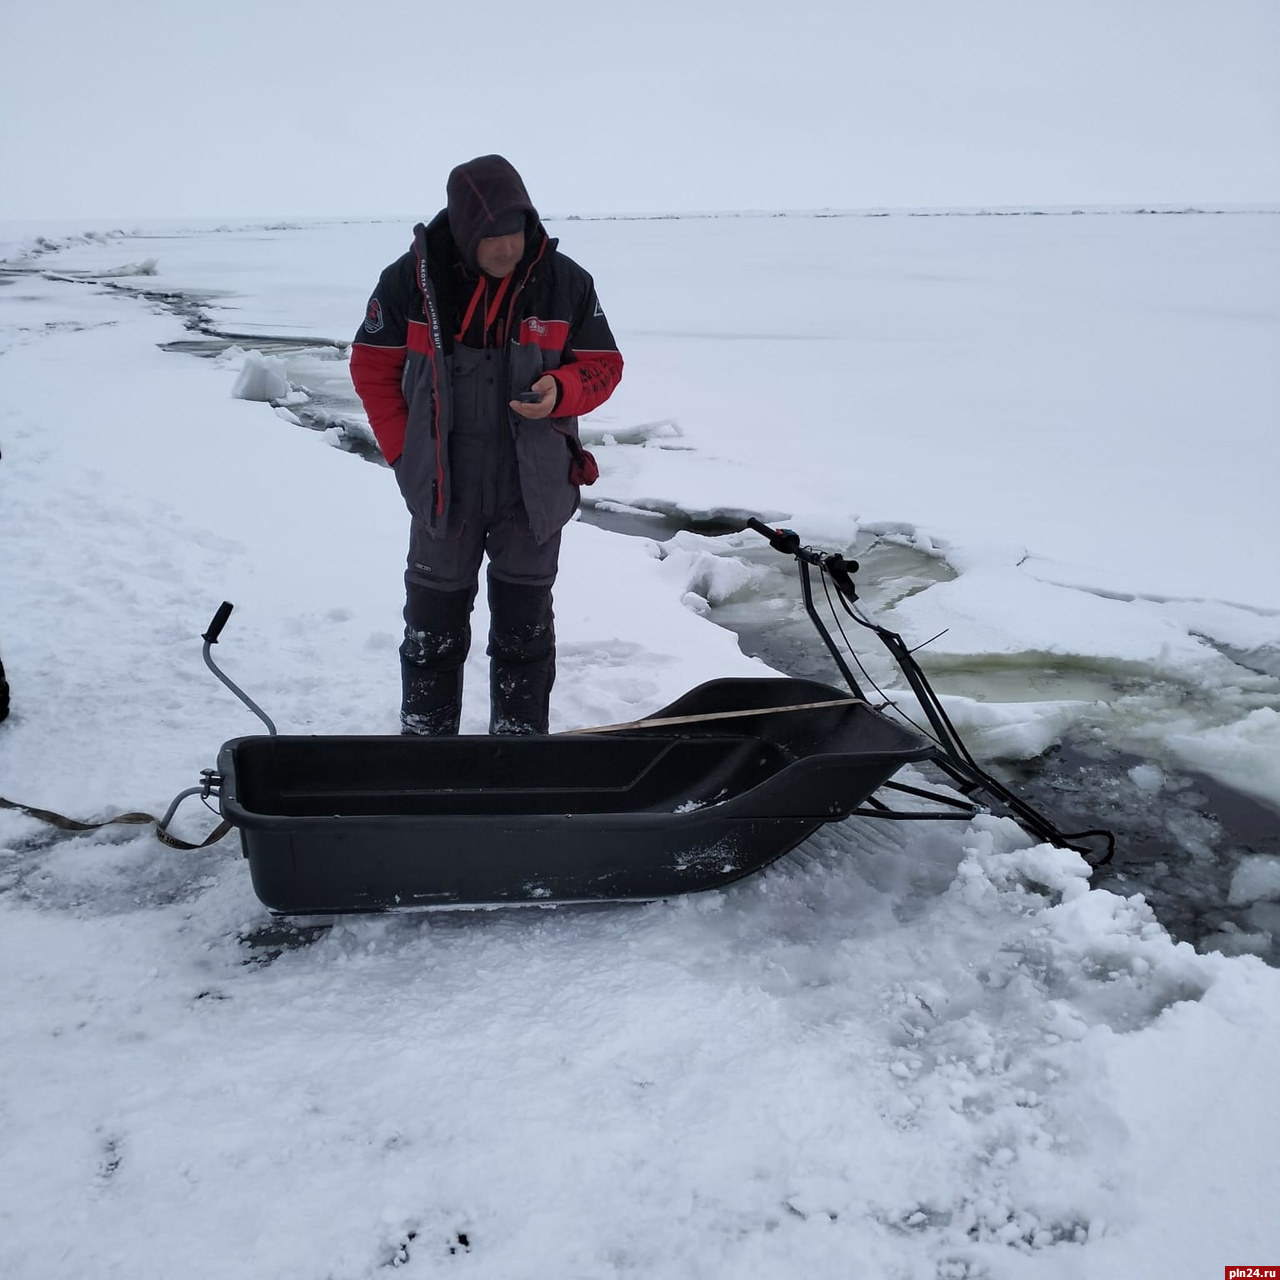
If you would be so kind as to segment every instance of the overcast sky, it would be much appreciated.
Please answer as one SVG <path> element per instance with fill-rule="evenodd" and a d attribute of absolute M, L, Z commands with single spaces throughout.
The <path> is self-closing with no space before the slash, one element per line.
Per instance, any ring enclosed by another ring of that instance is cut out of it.
<path fill-rule="evenodd" d="M 630 0 L 519 0 L 347 0 L 115 0 L 0 3 L 0 219 L 426 214 L 441 206 L 446 171 L 461 159 L 497 150 L 516 163 L 543 213 L 725 209 L 1169 202 L 1280 202 L 1280 0 Z"/>

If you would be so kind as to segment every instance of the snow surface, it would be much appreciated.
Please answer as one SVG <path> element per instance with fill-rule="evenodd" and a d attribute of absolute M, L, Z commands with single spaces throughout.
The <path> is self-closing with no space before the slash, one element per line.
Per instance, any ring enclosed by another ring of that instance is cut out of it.
<path fill-rule="evenodd" d="M 1083 863 L 988 817 L 963 830 L 842 824 L 733 890 L 647 906 L 346 918 L 304 947 L 274 948 L 234 842 L 179 855 L 131 827 L 65 838 L 23 815 L 0 811 L 0 1274 L 24 1279 L 96 1276 L 363 1277 L 398 1267 L 408 1275 L 957 1278 L 1210 1276 L 1231 1262 L 1278 1262 L 1280 974 L 1251 955 L 1202 954 L 1170 939 L 1142 900 L 1089 889 Z M 945 559 L 955 573 L 895 601 L 885 617 L 948 664 L 1075 663 L 1127 683 L 1114 705 L 949 701 L 960 721 L 1006 736 L 1009 755 L 1039 750 L 1090 709 L 1274 801 L 1280 600 L 1268 553 L 1278 540 L 1275 334 L 1280 218 L 770 219 L 564 224 L 565 247 L 593 270 L 629 363 L 621 392 L 590 424 L 605 471 L 598 495 L 621 506 L 786 518 L 811 540 L 845 547 L 870 530 Z M 199 636 L 220 599 L 237 603 L 217 657 L 287 732 L 394 732 L 405 516 L 389 475 L 233 391 L 271 352 L 201 361 L 157 347 L 188 336 L 169 304 L 128 289 L 196 292 L 225 331 L 345 340 L 382 265 L 404 247 L 401 225 L 322 225 L 90 238 L 35 257 L 0 283 L 0 642 L 15 708 L 0 732 L 0 795 L 84 817 L 163 806 L 255 719 L 202 667 Z M 557 602 L 560 660 L 552 728 L 633 720 L 713 676 L 761 673 L 702 612 L 757 581 L 749 562 L 688 534 L 669 547 L 575 523 L 567 531 Z M 1262 933 L 1279 926 L 1273 861 L 1240 868 L 1232 889 Z M 464 730 L 483 729 L 483 654 L 470 662 Z M 189 801 L 178 833 L 199 838 L 214 821 Z M 310 369 L 342 370 L 340 354 L 315 348 Z M 155 276 L 108 276 L 154 258 Z"/>

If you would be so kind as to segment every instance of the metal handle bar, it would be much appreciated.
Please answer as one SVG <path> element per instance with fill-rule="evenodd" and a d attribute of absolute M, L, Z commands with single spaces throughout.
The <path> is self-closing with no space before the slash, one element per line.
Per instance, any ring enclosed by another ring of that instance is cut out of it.
<path fill-rule="evenodd" d="M 207 630 L 202 637 L 204 642 L 202 652 L 205 663 L 216 678 L 222 683 L 251 711 L 265 724 L 270 735 L 277 736 L 277 729 L 273 722 L 260 707 L 217 667 L 211 656 L 211 647 L 217 640 L 233 609 L 232 603 L 225 601 L 219 606 Z"/>
<path fill-rule="evenodd" d="M 802 545 L 798 534 L 794 530 L 783 528 L 773 528 L 752 517 L 747 520 L 747 526 L 767 539 L 774 549 L 784 554 L 792 555 L 802 562 L 828 570 L 838 581 L 859 570 L 858 561 L 848 559 L 838 553 L 828 553 Z"/>

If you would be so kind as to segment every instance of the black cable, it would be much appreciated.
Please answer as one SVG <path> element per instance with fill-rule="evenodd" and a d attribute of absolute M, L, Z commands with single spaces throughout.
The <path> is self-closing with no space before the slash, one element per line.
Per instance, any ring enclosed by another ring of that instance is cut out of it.
<path fill-rule="evenodd" d="M 941 747 L 943 745 L 927 730 L 901 709 L 885 691 L 880 688 L 861 661 L 841 624 L 830 594 L 830 585 L 835 585 L 837 593 L 844 604 L 839 585 L 831 583 L 829 571 L 823 565 L 822 576 L 824 591 L 837 629 L 858 668 L 884 703 L 917 732 Z M 846 611 L 860 621 L 851 611 L 846 603 Z M 860 625 L 871 626 L 866 621 Z"/>
<path fill-rule="evenodd" d="M 901 636 L 863 616 L 852 608 L 845 589 L 839 580 L 833 574 L 833 583 L 844 610 L 860 625 L 874 633 L 897 663 L 935 731 L 937 737 L 926 734 L 952 756 L 957 756 L 977 770 L 978 765 L 967 750 L 937 697 Z M 899 713 L 922 732 L 903 712 Z"/>
<path fill-rule="evenodd" d="M 885 646 L 899 666 L 930 720 L 938 730 L 944 748 L 963 765 L 968 767 L 990 787 L 1012 804 L 1025 803 L 984 771 L 967 747 L 936 693 L 901 636 L 862 616 L 851 608 L 838 580 L 835 584 L 844 609 L 861 625 L 873 631 Z"/>

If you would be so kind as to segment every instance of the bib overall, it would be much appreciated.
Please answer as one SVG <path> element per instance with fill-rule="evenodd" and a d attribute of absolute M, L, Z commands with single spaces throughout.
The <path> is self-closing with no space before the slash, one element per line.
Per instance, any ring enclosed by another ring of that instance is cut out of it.
<path fill-rule="evenodd" d="M 459 729 L 464 665 L 471 642 L 470 618 L 483 557 L 488 556 L 488 573 L 491 733 L 546 733 L 555 659 L 552 590 L 558 563 L 560 532 L 540 544 L 533 535 L 522 495 L 515 433 L 521 429 L 546 430 L 544 423 L 523 423 L 507 407 L 510 394 L 506 352 L 503 347 L 476 349 L 458 342 L 450 359 L 454 410 L 448 444 L 452 491 L 447 537 L 433 537 L 414 521 L 406 579 L 405 639 L 401 647 L 403 732 L 422 734 L 455 734 Z"/>

